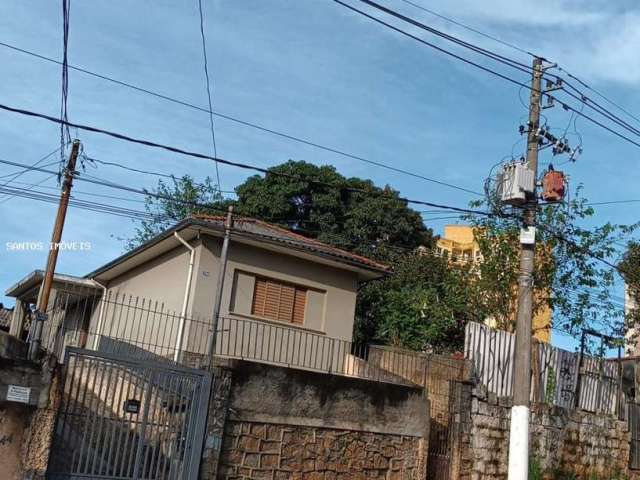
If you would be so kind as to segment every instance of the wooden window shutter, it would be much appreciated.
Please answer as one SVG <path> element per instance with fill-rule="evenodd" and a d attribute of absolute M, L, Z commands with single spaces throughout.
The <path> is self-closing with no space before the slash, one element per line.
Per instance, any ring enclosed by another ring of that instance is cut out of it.
<path fill-rule="evenodd" d="M 293 312 L 292 323 L 302 325 L 304 322 L 306 304 L 307 290 L 300 288 L 296 288 L 294 305 Z"/>
<path fill-rule="evenodd" d="M 252 314 L 266 318 L 300 325 L 304 324 L 304 316 L 306 304 L 306 297 L 307 289 L 275 280 L 260 277 L 256 277 L 253 299 L 252 310 Z"/>

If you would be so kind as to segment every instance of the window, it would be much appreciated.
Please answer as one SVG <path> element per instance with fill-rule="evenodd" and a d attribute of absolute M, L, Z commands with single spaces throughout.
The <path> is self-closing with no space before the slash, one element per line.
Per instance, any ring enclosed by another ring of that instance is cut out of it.
<path fill-rule="evenodd" d="M 266 318 L 300 325 L 304 325 L 304 320 L 307 295 L 307 289 L 294 285 L 263 277 L 256 277 L 251 312 L 254 315 Z"/>

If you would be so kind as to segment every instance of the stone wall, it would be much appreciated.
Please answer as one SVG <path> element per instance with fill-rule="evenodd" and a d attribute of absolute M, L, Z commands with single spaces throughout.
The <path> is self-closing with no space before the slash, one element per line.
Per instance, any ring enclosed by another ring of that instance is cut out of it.
<path fill-rule="evenodd" d="M 541 471 L 546 479 L 564 478 L 570 473 L 581 479 L 611 479 L 628 477 L 629 435 L 626 423 L 610 416 L 596 414 L 578 410 L 574 411 L 535 403 L 532 407 L 531 430 L 531 440 L 532 464 Z M 455 454 L 457 478 L 464 479 L 502 480 L 507 478 L 508 449 L 510 421 L 510 406 L 501 403 L 495 398 L 488 398 L 468 385 L 457 388 L 458 400 L 454 438 L 458 450 Z"/>
<path fill-rule="evenodd" d="M 207 427 L 200 468 L 200 478 L 215 478 L 218 468 L 222 443 L 229 405 L 228 405 L 232 380 L 232 370 L 219 365 L 213 369 L 213 386 L 209 406 L 207 421 Z"/>
<path fill-rule="evenodd" d="M 425 479 L 429 424 L 429 404 L 422 389 L 258 364 L 249 362 L 234 362 L 230 367 L 231 381 L 218 475 L 221 479 L 376 479 Z"/>
<path fill-rule="evenodd" d="M 33 408 L 18 404 L 6 403 L 0 406 L 0 468 L 1 478 L 8 480 L 17 480 L 22 478 L 23 467 L 22 466 L 21 449 L 25 434 Z"/>
<path fill-rule="evenodd" d="M 417 437 L 287 425 L 236 421 L 231 421 L 228 425 L 224 446 L 219 479 L 242 479 L 294 480 L 299 479 L 322 480 L 345 479 L 378 479 L 423 480 L 425 476 L 420 453 L 422 440 Z"/>

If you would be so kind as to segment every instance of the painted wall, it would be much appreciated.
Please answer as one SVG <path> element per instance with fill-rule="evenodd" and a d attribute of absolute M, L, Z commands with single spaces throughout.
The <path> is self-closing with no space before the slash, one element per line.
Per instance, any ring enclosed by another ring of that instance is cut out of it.
<path fill-rule="evenodd" d="M 222 300 L 219 350 L 239 337 L 244 337 L 244 330 L 252 330 L 245 345 L 241 344 L 241 349 L 253 344 L 251 355 L 255 355 L 255 345 L 263 340 L 261 331 L 270 333 L 268 349 L 284 350 L 284 356 L 280 363 L 289 363 L 291 357 L 300 353 L 291 345 L 310 344 L 316 367 L 340 369 L 352 368 L 348 342 L 352 339 L 358 279 L 355 273 L 255 247 L 231 242 Z M 109 338 L 135 339 L 132 346 L 126 348 L 151 350 L 154 354 L 170 358 L 176 348 L 190 252 L 185 247 L 178 247 L 108 282 L 107 302 L 104 307 L 100 341 L 106 349 L 121 348 Z M 210 336 L 220 261 L 221 239 L 207 236 L 191 242 L 195 249 L 195 260 L 190 298 L 184 330 L 183 349 L 200 356 L 206 352 Z M 289 323 L 265 320 L 251 315 L 253 284 L 246 283 L 247 275 L 260 275 L 308 288 L 304 326 L 294 326 Z M 92 346 L 99 326 L 100 308 L 93 311 L 89 329 L 88 345 Z M 328 338 L 343 339 L 345 343 L 330 351 Z M 201 358 L 190 362 L 197 366 L 202 362 Z M 291 347 L 285 347 L 285 335 Z"/>
<path fill-rule="evenodd" d="M 357 274 L 255 247 L 232 242 L 230 246 L 221 307 L 221 316 L 236 321 L 221 320 L 219 349 L 230 348 L 228 344 L 222 344 L 224 334 L 228 337 L 242 336 L 241 328 L 246 330 L 254 343 L 263 341 L 262 332 L 269 332 L 262 327 L 267 324 L 300 332 L 290 342 L 300 342 L 302 338 L 313 336 L 315 342 L 321 341 L 315 335 L 351 341 L 354 322 L 358 280 Z M 305 324 L 301 326 L 258 318 L 249 314 L 253 295 L 252 284 L 242 279 L 243 274 L 260 275 L 309 288 Z M 213 313 L 222 239 L 203 237 L 203 248 L 199 250 L 191 315 L 196 318 L 205 318 Z M 195 321 L 187 335 L 189 351 L 204 352 L 206 342 L 202 326 Z M 279 336 L 268 339 L 271 345 L 281 344 Z M 249 348 L 249 339 L 246 346 L 241 348 Z"/>

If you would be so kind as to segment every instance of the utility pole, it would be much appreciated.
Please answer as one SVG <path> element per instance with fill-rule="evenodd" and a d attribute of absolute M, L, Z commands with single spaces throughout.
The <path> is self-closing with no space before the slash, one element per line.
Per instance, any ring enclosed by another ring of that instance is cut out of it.
<path fill-rule="evenodd" d="M 209 342 L 207 353 L 209 369 L 213 368 L 217 337 L 217 333 L 224 285 L 224 279 L 225 279 L 231 231 L 233 227 L 233 206 L 229 206 L 224 228 L 224 237 L 221 252 L 216 295 L 214 305 L 212 332 Z"/>
<path fill-rule="evenodd" d="M 35 315 L 35 325 L 33 330 L 33 334 L 29 348 L 29 358 L 36 361 L 40 348 L 43 322 L 47 320 L 47 310 L 55 271 L 60 244 L 73 182 L 73 176 L 81 144 L 79 140 L 74 140 L 68 162 L 64 173 L 64 177 L 58 209 L 52 235 L 45 273 Z"/>
<path fill-rule="evenodd" d="M 543 74 L 542 59 L 536 57 L 533 61 L 533 68 L 530 98 L 526 162 L 534 174 L 534 184 L 533 193 L 524 206 L 524 224 L 521 236 L 520 270 L 518 280 L 518 303 L 517 307 L 513 405 L 511 411 L 508 475 L 508 480 L 527 480 L 529 467 L 529 430 L 530 408 L 531 374 L 532 321 L 533 309 L 533 280 L 535 253 L 535 235 L 537 194 L 536 189 L 538 162 L 538 132 L 540 121 L 541 97 L 542 93 L 541 86 Z"/>

